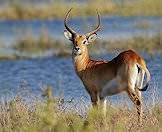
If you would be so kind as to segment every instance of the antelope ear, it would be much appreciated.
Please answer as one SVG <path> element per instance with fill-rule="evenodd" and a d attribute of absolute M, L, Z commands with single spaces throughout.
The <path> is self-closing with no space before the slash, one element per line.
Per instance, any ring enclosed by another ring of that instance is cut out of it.
<path fill-rule="evenodd" d="M 65 30 L 64 31 L 64 35 L 67 39 L 72 40 L 72 35 L 69 31 Z"/>
<path fill-rule="evenodd" d="M 93 34 L 87 37 L 89 38 L 87 39 L 89 43 L 90 43 L 96 40 L 97 38 L 97 34 L 95 33 Z"/>

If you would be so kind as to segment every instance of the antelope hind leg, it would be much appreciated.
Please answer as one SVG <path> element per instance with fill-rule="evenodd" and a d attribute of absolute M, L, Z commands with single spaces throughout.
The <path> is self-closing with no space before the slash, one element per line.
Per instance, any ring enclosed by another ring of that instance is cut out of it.
<path fill-rule="evenodd" d="M 139 93 L 138 93 L 133 90 L 128 90 L 127 92 L 130 98 L 136 107 L 138 116 L 138 120 L 141 125 L 142 122 L 142 106 L 141 97 Z"/>

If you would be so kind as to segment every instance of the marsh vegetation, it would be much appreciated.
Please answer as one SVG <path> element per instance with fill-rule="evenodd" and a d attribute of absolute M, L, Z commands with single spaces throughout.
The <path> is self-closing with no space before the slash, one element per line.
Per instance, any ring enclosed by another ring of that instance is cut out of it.
<path fill-rule="evenodd" d="M 104 40 L 98 39 L 94 44 L 89 46 L 90 52 L 92 54 L 96 54 L 94 55 L 100 54 L 104 54 L 112 52 L 115 50 L 122 51 L 122 50 L 133 49 L 140 52 L 144 51 L 149 53 L 152 54 L 156 53 L 157 52 L 161 52 L 162 50 L 162 35 L 161 37 L 160 35 L 161 34 L 150 37 L 142 36 L 137 36 L 130 38 L 126 39 L 122 39 L 118 40 L 119 39 L 113 40 Z M 55 40 L 44 34 L 43 34 L 37 39 L 36 39 L 31 36 L 27 36 L 22 39 L 23 40 L 18 40 L 14 46 L 12 47 L 16 50 L 21 51 L 19 52 L 35 53 L 42 53 L 42 54 L 46 51 L 51 51 L 53 55 L 60 56 L 70 56 L 71 54 L 71 49 L 72 47 L 70 43 L 59 40 Z M 70 44 L 65 44 L 68 43 Z"/>
<path fill-rule="evenodd" d="M 82 109 L 75 107 L 76 102 L 71 101 L 67 101 L 62 98 L 54 97 L 49 87 L 44 91 L 42 99 L 34 97 L 29 104 L 29 100 L 25 100 L 25 96 L 14 96 L 11 100 L 3 102 L 1 100 L 0 107 L 0 131 L 17 131 L 37 132 L 41 131 L 44 132 L 49 131 L 56 132 L 75 131 L 79 132 L 86 131 L 91 131 L 96 132 L 100 131 L 104 132 L 111 131 L 118 131 L 122 132 L 129 131 L 133 132 L 137 131 L 148 132 L 156 132 L 162 130 L 162 106 L 161 102 L 149 107 L 145 107 L 144 111 L 143 120 L 143 124 L 141 125 L 138 124 L 136 112 L 133 108 L 129 109 L 128 106 L 121 105 L 120 107 L 114 106 L 108 103 L 106 115 L 104 117 L 101 106 L 97 107 L 94 109 L 90 108 L 81 102 L 78 101 L 82 107 Z M 85 115 L 83 112 L 83 106 L 87 110 Z M 69 109 L 67 106 L 67 104 L 72 106 Z"/>
<path fill-rule="evenodd" d="M 102 15 L 111 15 L 132 16 L 139 16 L 137 15 L 144 16 L 161 16 L 162 14 L 162 2 L 159 0 L 140 0 L 132 1 L 124 0 L 117 2 L 116 2 L 112 0 L 104 1 L 106 0 L 95 0 L 97 1 L 90 0 L 82 2 L 78 2 L 72 1 L 68 2 L 63 0 L 59 1 L 58 0 L 44 5 L 31 4 L 23 4 L 22 2 L 18 1 L 11 1 L 5 8 L 1 8 L 0 11 L 0 18 L 3 19 L 44 19 L 63 18 L 65 14 L 65 13 L 69 8 L 74 7 L 75 7 L 74 11 L 73 11 L 76 17 L 79 16 L 90 16 L 94 15 L 94 12 L 98 9 Z"/>

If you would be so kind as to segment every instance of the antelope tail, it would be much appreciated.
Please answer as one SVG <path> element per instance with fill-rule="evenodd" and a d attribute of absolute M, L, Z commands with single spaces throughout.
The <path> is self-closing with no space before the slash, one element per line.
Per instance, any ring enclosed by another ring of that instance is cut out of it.
<path fill-rule="evenodd" d="M 138 70 L 139 71 L 138 75 L 138 79 L 137 80 L 136 85 L 140 92 L 141 91 L 146 91 L 149 85 L 149 83 L 150 79 L 151 79 L 149 70 L 145 67 L 140 66 L 142 65 L 137 64 Z M 146 72 L 146 81 L 144 81 L 144 77 L 144 76 Z M 144 82 L 144 85 L 143 83 Z"/>

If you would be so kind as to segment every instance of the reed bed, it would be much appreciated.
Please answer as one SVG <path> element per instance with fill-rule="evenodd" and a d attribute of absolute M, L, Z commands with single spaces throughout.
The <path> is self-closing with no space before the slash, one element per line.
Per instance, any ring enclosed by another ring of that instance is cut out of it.
<path fill-rule="evenodd" d="M 152 36 L 151 37 L 147 36 L 135 36 L 131 38 L 115 40 L 101 41 L 95 43 L 99 43 L 100 44 L 96 44 L 97 49 L 106 49 L 107 52 L 110 52 L 114 50 L 120 50 L 118 51 L 122 50 L 133 49 L 140 52 L 142 51 L 152 54 L 159 52 L 161 52 L 162 50 L 162 35 L 161 37 L 159 33 L 158 35 Z M 91 47 L 93 48 L 95 47 Z M 94 50 L 96 49 L 92 49 Z"/>
<path fill-rule="evenodd" d="M 94 44 L 88 46 L 89 49 L 91 54 L 104 54 L 118 50 L 119 51 L 130 49 L 133 49 L 140 52 L 143 51 L 152 54 L 162 51 L 162 39 L 160 34 L 158 34 L 156 35 L 151 37 L 146 35 L 147 36 L 135 36 L 131 38 L 127 38 L 118 40 L 119 39 L 109 40 L 104 40 L 98 39 L 98 40 L 94 42 Z M 47 51 L 51 51 L 53 55 L 60 56 L 69 56 L 71 55 L 72 45 L 69 41 L 65 42 L 64 40 L 56 40 L 53 38 L 47 33 L 42 32 L 42 33 L 39 38 L 36 39 L 29 33 L 21 39 L 17 40 L 13 47 L 12 48 L 20 52 L 24 52 L 28 54 L 35 53 L 41 53 L 42 55 Z M 20 58 L 22 57 L 20 56 L 19 56 Z"/>
<path fill-rule="evenodd" d="M 72 7 L 74 8 L 73 11 L 74 17 L 78 17 L 91 16 L 95 15 L 96 9 L 103 15 L 107 15 L 136 16 L 162 16 L 162 2 L 159 0 L 141 0 L 131 1 L 124 0 L 121 2 L 115 2 L 112 0 L 107 0 L 109 1 L 103 0 L 96 0 L 95 2 L 92 0 L 88 0 L 88 1 L 80 3 L 75 1 L 68 3 L 65 1 L 56 1 L 52 3 L 48 4 L 46 4 L 43 6 L 39 6 L 35 4 L 30 3 L 32 4 L 25 5 L 21 3 L 17 2 L 12 2 L 7 6 L 5 8 L 1 8 L 0 11 L 0 18 L 3 19 L 45 19 L 64 18 L 66 12 Z"/>

